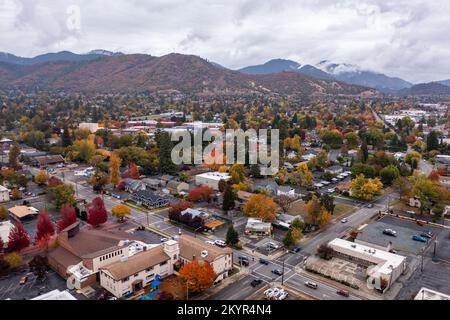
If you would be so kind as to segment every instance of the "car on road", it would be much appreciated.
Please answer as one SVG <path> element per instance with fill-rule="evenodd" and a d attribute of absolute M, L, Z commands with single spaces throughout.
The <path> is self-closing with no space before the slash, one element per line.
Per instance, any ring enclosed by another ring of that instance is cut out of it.
<path fill-rule="evenodd" d="M 226 247 L 226 243 L 222 240 L 215 240 L 214 243 L 216 245 L 223 248 L 224 247 Z"/>
<path fill-rule="evenodd" d="M 433 237 L 433 233 L 430 231 L 425 231 L 427 232 L 423 232 L 421 235 L 421 236 L 431 239 Z"/>
<path fill-rule="evenodd" d="M 266 245 L 268 249 L 278 249 L 279 247 L 279 246 L 272 242 L 268 242 Z"/>
<path fill-rule="evenodd" d="M 318 285 L 316 283 L 308 281 L 306 281 L 305 284 L 306 286 L 313 289 L 317 289 Z"/>
<path fill-rule="evenodd" d="M 371 203 L 367 205 L 367 208 L 372 208 L 375 206 Z"/>
<path fill-rule="evenodd" d="M 339 180 L 337 178 L 333 178 L 330 180 L 334 183 L 337 183 Z"/>
<path fill-rule="evenodd" d="M 28 279 L 28 276 L 23 276 L 20 280 L 19 284 L 21 285 L 25 285 L 23 284 L 27 283 Z"/>
<path fill-rule="evenodd" d="M 341 289 L 336 292 L 336 293 L 340 295 L 345 297 L 349 297 L 350 294 L 349 291 Z"/>
<path fill-rule="evenodd" d="M 262 279 L 255 279 L 249 284 L 253 287 L 256 287 L 262 283 L 263 282 Z"/>
<path fill-rule="evenodd" d="M 249 264 L 249 260 L 248 257 L 243 256 L 239 256 L 239 261 L 242 266 L 249 266 L 250 262 Z"/>
<path fill-rule="evenodd" d="M 326 190 L 328 191 L 326 192 L 330 193 L 334 193 L 336 189 L 334 188 L 330 188 Z"/>
<path fill-rule="evenodd" d="M 208 244 L 215 245 L 215 243 L 216 242 L 209 240 L 205 242 Z"/>
<path fill-rule="evenodd" d="M 343 218 L 342 220 L 341 218 L 341 223 L 347 223 L 348 221 L 348 219 L 347 218 Z"/>
<path fill-rule="evenodd" d="M 406 211 L 406 213 L 412 216 L 416 214 L 415 213 L 414 211 Z"/>
<path fill-rule="evenodd" d="M 411 238 L 415 241 L 423 242 L 426 243 L 428 239 L 424 237 L 417 235 L 415 235 Z"/>
<path fill-rule="evenodd" d="M 291 251 L 291 253 L 297 253 L 301 251 L 301 248 L 299 247 L 294 247 Z"/>
<path fill-rule="evenodd" d="M 384 229 L 383 232 L 384 235 L 386 235 L 390 236 L 395 237 L 397 236 L 397 232 L 395 230 L 389 229 Z"/>
<path fill-rule="evenodd" d="M 165 242 L 169 240 L 170 239 L 164 237 L 160 239 L 161 242 Z"/>
<path fill-rule="evenodd" d="M 259 261 L 260 263 L 265 265 L 269 265 L 269 261 L 265 259 L 261 258 Z"/>
<path fill-rule="evenodd" d="M 279 276 L 282 276 L 283 274 L 282 270 L 278 269 L 275 269 L 271 270 L 272 273 Z"/>

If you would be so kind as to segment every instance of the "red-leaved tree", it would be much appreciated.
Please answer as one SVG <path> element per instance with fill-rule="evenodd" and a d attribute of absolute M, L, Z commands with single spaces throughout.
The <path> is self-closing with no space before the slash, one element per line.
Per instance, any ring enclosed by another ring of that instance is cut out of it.
<path fill-rule="evenodd" d="M 44 210 L 39 213 L 39 214 L 37 218 L 37 227 L 35 239 L 36 242 L 47 236 L 51 236 L 53 235 L 55 231 L 54 226 L 47 213 L 45 210 Z"/>
<path fill-rule="evenodd" d="M 190 192 L 188 196 L 189 200 L 194 202 L 203 201 L 209 201 L 211 196 L 212 195 L 214 191 L 212 187 L 206 186 L 198 186 L 200 187 L 193 188 Z"/>
<path fill-rule="evenodd" d="M 77 220 L 75 209 L 71 206 L 67 205 L 63 207 L 60 210 L 61 219 L 59 220 L 57 224 L 57 228 L 58 232 L 60 232 L 76 222 Z"/>
<path fill-rule="evenodd" d="M 106 222 L 107 220 L 107 211 L 103 202 L 102 198 L 98 197 L 92 201 L 88 208 L 88 223 L 95 227 Z"/>
<path fill-rule="evenodd" d="M 60 179 L 56 177 L 52 176 L 48 181 L 48 188 L 54 187 L 60 185 L 64 184 L 62 183 L 64 182 Z"/>
<path fill-rule="evenodd" d="M 12 230 L 9 235 L 8 244 L 8 249 L 11 251 L 20 251 L 25 248 L 29 246 L 30 242 L 30 238 L 28 234 L 24 228 L 22 223 L 21 222 L 17 222 Z"/>
<path fill-rule="evenodd" d="M 139 179 L 140 177 L 139 169 L 135 163 L 130 163 L 129 166 L 129 172 L 130 178 L 135 179 Z"/>

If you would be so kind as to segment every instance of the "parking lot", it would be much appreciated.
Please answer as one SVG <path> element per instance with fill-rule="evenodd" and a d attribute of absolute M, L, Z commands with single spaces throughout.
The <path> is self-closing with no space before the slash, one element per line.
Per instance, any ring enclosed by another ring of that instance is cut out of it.
<path fill-rule="evenodd" d="M 361 232 L 358 236 L 357 239 L 365 242 L 374 244 L 383 247 L 387 247 L 391 241 L 394 249 L 395 250 L 417 255 L 428 243 L 419 242 L 412 239 L 413 235 L 419 235 L 424 232 L 430 231 L 434 234 L 440 233 L 441 229 L 429 226 L 420 226 L 413 222 L 391 217 L 384 217 L 382 220 L 371 223 L 361 230 Z M 395 237 L 383 234 L 383 230 L 390 229 L 397 231 L 397 236 Z"/>

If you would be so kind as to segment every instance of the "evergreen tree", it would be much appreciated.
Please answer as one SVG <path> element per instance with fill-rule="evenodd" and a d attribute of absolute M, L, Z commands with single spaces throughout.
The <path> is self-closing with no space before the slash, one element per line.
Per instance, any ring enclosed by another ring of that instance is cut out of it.
<path fill-rule="evenodd" d="M 155 139 L 159 150 L 159 170 L 161 173 L 172 174 L 176 172 L 176 165 L 172 161 L 171 157 L 172 143 L 169 133 L 158 130 L 155 135 Z"/>
<path fill-rule="evenodd" d="M 365 138 L 364 138 L 362 142 L 361 149 L 361 161 L 362 163 L 366 163 L 368 159 L 368 151 L 367 142 Z"/>
<path fill-rule="evenodd" d="M 19 169 L 20 168 L 18 159 L 20 154 L 20 147 L 16 144 L 15 144 L 10 148 L 9 155 L 9 166 L 15 170 Z"/>
<path fill-rule="evenodd" d="M 235 204 L 235 196 L 230 183 L 227 183 L 227 184 L 224 191 L 223 198 L 223 204 L 222 206 L 223 210 L 228 211 L 234 208 Z"/>
<path fill-rule="evenodd" d="M 433 130 L 433 131 L 430 132 L 427 137 L 427 151 L 436 150 L 439 148 L 438 132 L 437 132 Z"/>
<path fill-rule="evenodd" d="M 70 135 L 69 130 L 67 125 L 64 125 L 63 130 L 63 132 L 61 136 L 61 142 L 63 147 L 67 147 L 71 145 L 72 145 L 72 139 Z"/>
<path fill-rule="evenodd" d="M 239 241 L 239 237 L 238 232 L 234 229 L 233 225 L 230 225 L 227 232 L 226 239 L 226 243 L 230 245 L 236 245 Z"/>
<path fill-rule="evenodd" d="M 292 230 L 288 230 L 283 239 L 282 240 L 283 244 L 287 247 L 291 247 L 292 246 L 296 243 L 295 242 L 294 238 L 292 234 Z"/>
<path fill-rule="evenodd" d="M 17 222 L 12 230 L 9 235 L 8 244 L 8 250 L 13 251 L 20 251 L 25 248 L 29 246 L 30 242 L 30 238 L 28 234 L 25 230 L 22 223 L 21 222 Z"/>

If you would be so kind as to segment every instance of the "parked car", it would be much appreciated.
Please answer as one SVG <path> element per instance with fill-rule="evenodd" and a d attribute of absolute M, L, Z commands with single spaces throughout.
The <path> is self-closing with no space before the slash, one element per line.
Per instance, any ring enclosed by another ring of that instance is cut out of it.
<path fill-rule="evenodd" d="M 279 292 L 274 293 L 271 298 L 275 300 L 280 300 L 279 298 L 287 292 L 283 289 L 281 288 L 277 291 Z"/>
<path fill-rule="evenodd" d="M 273 269 L 271 272 L 276 275 L 281 276 L 283 275 L 283 272 L 279 269 Z"/>
<path fill-rule="evenodd" d="M 215 243 L 216 242 L 209 240 L 205 242 L 208 244 L 215 245 Z"/>
<path fill-rule="evenodd" d="M 216 245 L 220 247 L 226 247 L 226 243 L 222 240 L 216 240 L 214 241 L 215 245 Z"/>
<path fill-rule="evenodd" d="M 260 279 L 255 279 L 250 283 L 252 287 L 256 287 L 262 283 L 262 280 Z"/>
<path fill-rule="evenodd" d="M 25 285 L 23 284 L 27 283 L 28 279 L 28 276 L 23 276 L 20 280 L 19 284 L 21 285 Z"/>
<path fill-rule="evenodd" d="M 335 192 L 335 188 L 331 188 L 326 191 L 329 193 L 334 193 Z"/>
<path fill-rule="evenodd" d="M 416 222 L 419 226 L 423 226 L 425 224 L 419 220 L 416 221 Z"/>
<path fill-rule="evenodd" d="M 265 290 L 263 294 L 267 297 L 275 290 L 272 288 L 268 288 L 270 289 Z"/>
<path fill-rule="evenodd" d="M 301 248 L 299 247 L 295 247 L 290 251 L 293 253 L 297 253 L 301 251 Z"/>
<path fill-rule="evenodd" d="M 165 242 L 169 240 L 170 239 L 164 237 L 160 239 L 161 242 Z"/>
<path fill-rule="evenodd" d="M 259 260 L 260 263 L 265 265 L 269 265 L 269 261 L 262 258 Z"/>
<path fill-rule="evenodd" d="M 417 235 L 415 235 L 411 238 L 415 241 L 423 242 L 427 242 L 428 239 L 424 237 Z"/>
<path fill-rule="evenodd" d="M 372 208 L 375 206 L 371 203 L 367 205 L 367 208 Z"/>
<path fill-rule="evenodd" d="M 272 249 L 278 249 L 279 247 L 279 246 L 271 242 L 269 242 L 266 244 L 267 248 Z"/>
<path fill-rule="evenodd" d="M 267 298 L 270 299 L 274 298 L 279 294 L 280 294 L 282 289 L 278 288 L 274 288 L 272 292 L 267 295 Z"/>
<path fill-rule="evenodd" d="M 341 289 L 336 292 L 336 293 L 340 295 L 345 297 L 349 297 L 350 294 L 349 291 Z"/>
<path fill-rule="evenodd" d="M 397 232 L 395 230 L 389 229 L 384 229 L 383 232 L 383 234 L 390 236 L 395 237 L 397 236 Z"/>
<path fill-rule="evenodd" d="M 288 296 L 289 295 L 288 292 L 284 291 L 282 294 L 277 297 L 277 300 L 285 300 Z"/>
<path fill-rule="evenodd" d="M 308 281 L 306 281 L 305 284 L 306 286 L 311 288 L 313 289 L 317 289 L 318 285 L 316 283 Z"/>
<path fill-rule="evenodd" d="M 348 221 L 348 219 L 347 218 L 343 218 L 342 220 L 341 218 L 341 223 L 347 223 Z"/>
<path fill-rule="evenodd" d="M 407 211 L 405 212 L 411 215 L 415 215 L 415 212 L 413 211 Z"/>

